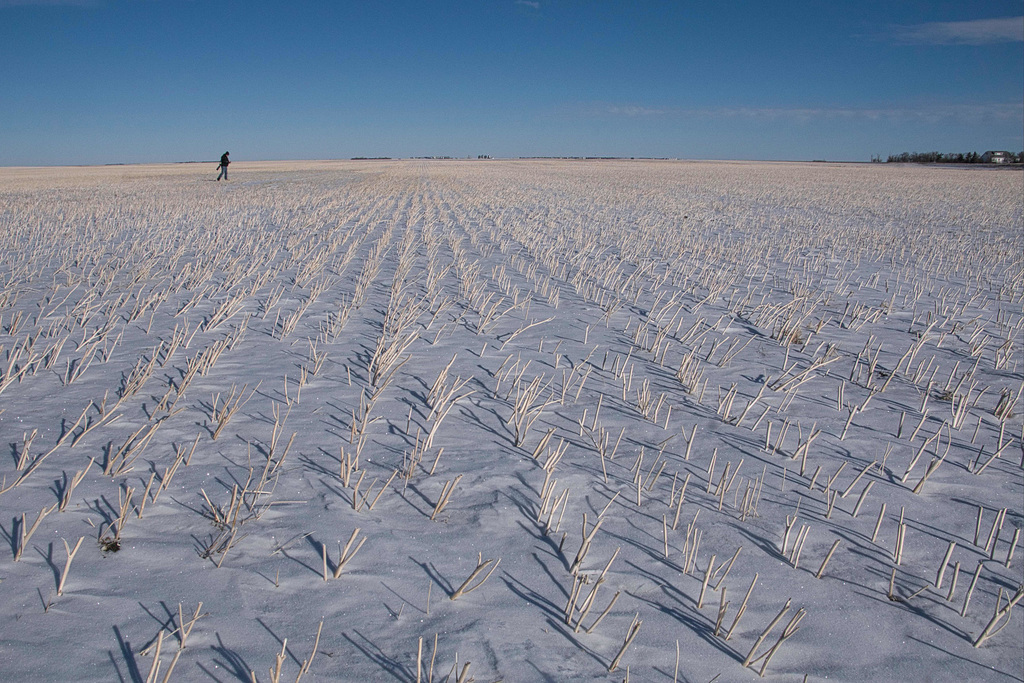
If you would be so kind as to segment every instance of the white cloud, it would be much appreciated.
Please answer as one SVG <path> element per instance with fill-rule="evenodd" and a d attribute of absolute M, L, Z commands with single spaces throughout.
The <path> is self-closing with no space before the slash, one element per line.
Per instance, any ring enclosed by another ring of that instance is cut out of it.
<path fill-rule="evenodd" d="M 14 7 L 41 6 L 76 6 L 85 7 L 96 6 L 100 4 L 100 0 L 0 0 L 0 9 Z"/>
<path fill-rule="evenodd" d="M 619 105 L 597 105 L 590 108 L 591 114 L 596 115 L 634 118 L 643 117 L 678 117 L 740 118 L 753 119 L 806 121 L 825 119 L 929 121 L 956 120 L 973 121 L 981 119 L 996 120 L 1018 120 L 1024 117 L 1024 104 L 1017 102 L 1003 103 L 953 104 L 947 105 L 902 107 L 715 107 L 703 108 L 657 107 L 633 104 Z"/>
<path fill-rule="evenodd" d="M 632 105 L 610 105 L 605 108 L 605 112 L 609 114 L 626 116 L 630 117 L 647 116 L 659 116 L 673 113 L 675 110 L 668 108 L 660 108 Z"/>
<path fill-rule="evenodd" d="M 514 4 L 522 6 L 528 7 L 534 10 L 540 10 L 541 3 L 536 1 L 530 0 L 515 0 Z"/>
<path fill-rule="evenodd" d="M 954 120 L 1001 119 L 1020 118 L 1024 109 L 1022 103 L 981 103 L 972 104 L 902 107 L 862 107 L 786 108 L 724 108 L 714 111 L 714 115 L 754 118 L 784 118 L 800 120 L 829 119 L 894 120 Z"/>
<path fill-rule="evenodd" d="M 1024 16 L 953 22 L 936 22 L 894 27 L 889 37 L 899 44 L 958 45 L 984 45 L 1024 41 Z"/>

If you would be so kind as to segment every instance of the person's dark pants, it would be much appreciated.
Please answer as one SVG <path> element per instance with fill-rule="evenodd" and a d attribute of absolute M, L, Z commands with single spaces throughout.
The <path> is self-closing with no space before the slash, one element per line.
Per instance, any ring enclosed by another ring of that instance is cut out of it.
<path fill-rule="evenodd" d="M 220 172 L 217 178 L 218 182 L 222 178 L 227 180 L 227 173 L 228 165 L 220 165 Z"/>

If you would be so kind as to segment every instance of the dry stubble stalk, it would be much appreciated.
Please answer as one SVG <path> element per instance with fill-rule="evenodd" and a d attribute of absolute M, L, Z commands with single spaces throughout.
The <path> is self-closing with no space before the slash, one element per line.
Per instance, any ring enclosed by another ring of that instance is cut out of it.
<path fill-rule="evenodd" d="M 630 626 L 627 630 L 623 643 L 615 656 L 609 665 L 608 670 L 610 672 L 615 670 L 618 666 L 622 657 L 637 635 L 643 622 L 639 619 L 639 615 L 637 612 Z"/>
<path fill-rule="evenodd" d="M 449 599 L 453 601 L 460 597 L 469 593 L 483 585 L 488 579 L 500 563 L 501 558 L 483 560 L 481 555 L 478 559 L 478 565 L 469 576 L 452 594 Z M 474 585 L 470 584 L 484 571 L 489 568 L 486 575 Z"/>

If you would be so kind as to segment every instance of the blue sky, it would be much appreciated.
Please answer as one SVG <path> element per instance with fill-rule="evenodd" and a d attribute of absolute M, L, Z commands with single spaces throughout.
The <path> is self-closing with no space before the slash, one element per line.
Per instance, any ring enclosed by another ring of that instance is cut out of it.
<path fill-rule="evenodd" d="M 349 158 L 355 156 L 646 156 L 687 158 L 863 160 L 904 151 L 961 151 L 1024 148 L 1024 1 L 726 0 L 720 2 L 560 0 L 271 1 L 267 0 L 0 0 L 0 165 L 98 164 L 216 159 L 227 148 L 233 160 Z"/>

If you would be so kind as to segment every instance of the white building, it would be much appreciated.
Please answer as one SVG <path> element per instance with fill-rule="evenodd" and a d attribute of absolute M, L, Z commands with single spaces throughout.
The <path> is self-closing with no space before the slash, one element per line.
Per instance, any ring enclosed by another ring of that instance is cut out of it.
<path fill-rule="evenodd" d="M 1011 163 L 1013 160 L 1013 156 L 1010 152 L 1004 151 L 986 151 L 981 158 L 983 163 Z"/>

